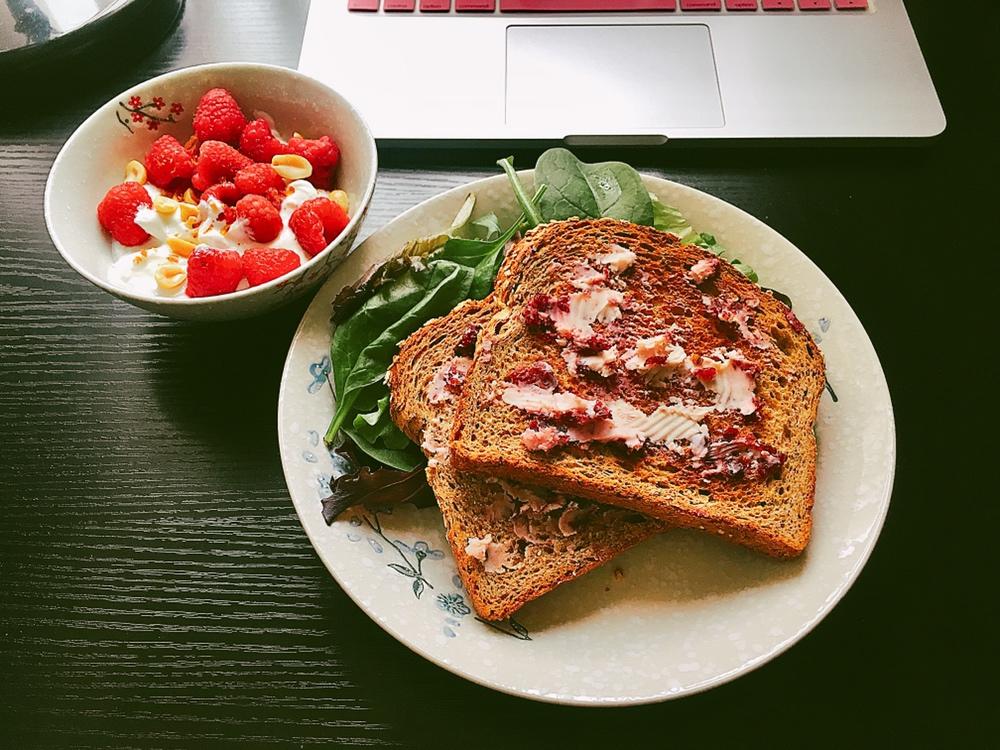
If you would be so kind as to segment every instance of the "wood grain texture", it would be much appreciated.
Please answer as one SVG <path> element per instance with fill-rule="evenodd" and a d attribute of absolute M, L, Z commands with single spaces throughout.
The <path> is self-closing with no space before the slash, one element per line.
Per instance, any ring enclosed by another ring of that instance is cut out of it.
<path fill-rule="evenodd" d="M 961 294 L 963 316 L 994 294 L 982 281 L 991 275 L 992 189 L 980 164 L 994 136 L 966 70 L 989 70 L 987 22 L 968 29 L 936 3 L 909 4 L 951 123 L 938 143 L 917 149 L 727 149 L 583 152 L 586 159 L 611 156 L 711 192 L 764 219 L 813 257 L 842 290 L 865 322 L 885 365 L 896 407 L 900 454 L 895 497 L 884 535 L 867 569 L 850 594 L 813 634 L 777 661 L 732 684 L 673 704 L 612 711 L 580 710 L 528 703 L 471 685 L 421 660 L 374 625 L 329 578 L 299 526 L 284 486 L 276 444 L 276 399 L 281 366 L 305 301 L 262 320 L 226 325 L 193 325 L 158 318 L 120 303 L 76 276 L 55 252 L 45 231 L 40 196 L 51 161 L 74 127 L 114 92 L 166 69 L 202 61 L 243 58 L 295 65 L 306 3 L 247 0 L 225 3 L 188 2 L 181 24 L 163 44 L 127 55 L 114 45 L 105 59 L 32 81 L 0 81 L 0 513 L 0 747 L 256 747 L 375 746 L 500 748 L 644 745 L 870 744 L 910 737 L 930 745 L 956 739 L 972 747 L 984 739 L 988 687 L 982 666 L 995 646 L 986 637 L 980 575 L 996 562 L 974 560 L 978 528 L 942 531 L 942 504 L 959 497 L 995 514 L 987 483 L 974 481 L 993 442 L 974 433 L 990 423 L 989 414 L 943 418 L 927 404 L 936 384 L 954 377 L 954 358 L 980 351 L 985 314 L 974 325 L 945 325 L 937 312 Z M 379 184 L 365 231 L 371 232 L 411 205 L 469 179 L 496 173 L 490 151 L 383 152 Z M 944 465 L 936 434 L 959 431 Z M 517 164 L 530 165 L 538 152 L 517 151 Z M 996 9 L 981 3 L 981 15 L 995 20 Z M 929 341 L 948 354 L 928 357 Z"/>

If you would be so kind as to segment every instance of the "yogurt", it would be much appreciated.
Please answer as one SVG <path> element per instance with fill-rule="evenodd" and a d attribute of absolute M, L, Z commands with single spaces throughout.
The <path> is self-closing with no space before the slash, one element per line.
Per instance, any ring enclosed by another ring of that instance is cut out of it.
<path fill-rule="evenodd" d="M 175 290 L 163 290 L 156 281 L 156 271 L 169 263 L 176 263 L 186 271 L 187 259 L 172 252 L 166 244 L 121 255 L 109 265 L 108 278 L 112 283 L 138 293 L 163 297 L 177 297 L 183 294 L 185 284 L 179 285 Z"/>
<path fill-rule="evenodd" d="M 281 232 L 273 241 L 266 243 L 255 242 L 248 236 L 246 220 L 238 219 L 229 226 L 224 219 L 225 204 L 211 197 L 199 203 L 197 219 L 189 223 L 185 222 L 180 205 L 170 213 L 161 213 L 153 207 L 139 206 L 134 221 L 151 235 L 144 245 L 137 247 L 126 247 L 115 241 L 111 242 L 113 260 L 108 269 L 108 279 L 114 284 L 138 293 L 162 297 L 183 296 L 187 284 L 180 284 L 176 289 L 164 289 L 156 281 L 157 270 L 168 264 L 176 264 L 186 271 L 187 258 L 175 252 L 167 243 L 168 238 L 175 238 L 203 246 L 243 251 L 251 247 L 270 247 L 287 249 L 297 253 L 304 263 L 311 258 L 301 247 L 288 225 L 291 214 L 306 201 L 319 197 L 329 197 L 329 192 L 318 189 L 305 179 L 289 182 L 279 210 L 283 225 Z M 154 200 L 165 193 L 149 183 L 143 186 Z M 237 289 L 247 288 L 248 284 L 245 278 Z"/>

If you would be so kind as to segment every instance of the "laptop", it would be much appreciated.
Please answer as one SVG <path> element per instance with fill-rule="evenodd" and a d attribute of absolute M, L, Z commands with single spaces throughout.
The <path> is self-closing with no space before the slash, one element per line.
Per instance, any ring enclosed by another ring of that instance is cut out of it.
<path fill-rule="evenodd" d="M 938 135 L 945 127 L 945 118 L 902 0 L 312 0 L 298 68 L 328 84 L 356 105 L 383 145 L 499 141 L 563 142 L 568 145 L 641 144 L 722 139 L 919 139 Z"/>

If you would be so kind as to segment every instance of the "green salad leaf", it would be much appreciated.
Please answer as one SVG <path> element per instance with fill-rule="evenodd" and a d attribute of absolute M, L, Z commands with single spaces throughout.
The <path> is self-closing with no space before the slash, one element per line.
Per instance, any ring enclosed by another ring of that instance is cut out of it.
<path fill-rule="evenodd" d="M 655 196 L 650 194 L 653 212 L 653 219 L 652 226 L 657 230 L 674 234 L 680 239 L 690 243 L 697 234 L 689 222 L 677 208 L 664 204 Z"/>
<path fill-rule="evenodd" d="M 402 259 L 416 256 L 421 257 L 429 255 L 443 246 L 451 238 L 462 234 L 470 223 L 471 215 L 474 209 L 476 199 L 475 194 L 469 193 L 466 197 L 451 224 L 445 232 L 412 239 L 408 241 L 397 256 Z"/>
<path fill-rule="evenodd" d="M 389 398 L 387 394 L 379 398 L 373 411 L 356 414 L 350 427 L 345 426 L 341 428 L 355 444 L 367 454 L 385 465 L 403 471 L 411 471 L 422 464 L 424 459 L 423 454 L 395 424 L 392 420 L 389 411 Z"/>
<path fill-rule="evenodd" d="M 653 225 L 653 206 L 649 194 L 637 172 L 630 166 L 620 162 L 584 163 L 564 148 L 552 148 L 543 153 L 536 163 L 534 176 L 536 188 L 545 185 L 547 190 L 539 202 L 539 208 L 544 221 L 560 220 L 574 217 L 587 218 L 611 217 L 649 226 Z"/>
<path fill-rule="evenodd" d="M 481 235 L 479 239 L 489 240 L 501 234 L 502 230 L 499 220 L 495 213 L 491 212 L 471 221 L 469 225 L 477 232 Z"/>
<path fill-rule="evenodd" d="M 331 359 L 337 409 L 326 438 L 330 444 L 362 394 L 371 395 L 371 388 L 377 386 L 385 387 L 382 382 L 399 343 L 433 317 L 444 315 L 468 296 L 474 278 L 474 269 L 445 259 L 434 259 L 425 263 L 421 261 L 381 285 L 358 309 L 354 314 L 335 328 L 331 344 Z"/>
<path fill-rule="evenodd" d="M 524 214 L 524 219 L 529 229 L 543 223 L 543 219 L 538 207 L 533 200 L 529 198 L 513 167 L 513 156 L 496 161 L 498 165 L 504 170 L 511 184 L 515 197 Z"/>
<path fill-rule="evenodd" d="M 506 243 L 511 237 L 513 233 L 509 230 L 492 241 L 453 239 L 446 244 L 441 253 L 441 257 L 461 264 L 471 269 L 473 273 L 469 294 L 469 299 L 484 299 L 492 289 L 497 271 L 502 260 Z"/>
<path fill-rule="evenodd" d="M 524 227 L 527 217 L 523 214 L 506 231 L 488 240 L 453 238 L 446 243 L 440 253 L 434 257 L 450 260 L 473 269 L 474 273 L 469 295 L 470 299 L 482 299 L 491 291 L 507 245 L 518 231 Z M 528 202 L 535 204 L 544 190 L 535 193 L 536 196 Z"/>

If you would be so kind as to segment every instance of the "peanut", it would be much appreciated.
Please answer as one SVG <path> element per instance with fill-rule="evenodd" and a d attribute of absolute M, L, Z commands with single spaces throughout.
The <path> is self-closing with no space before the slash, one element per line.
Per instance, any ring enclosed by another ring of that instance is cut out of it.
<path fill-rule="evenodd" d="M 176 236 L 172 236 L 167 238 L 167 244 L 171 251 L 176 254 L 185 258 L 190 256 L 197 246 L 193 243 L 182 239 Z"/>
<path fill-rule="evenodd" d="M 153 201 L 153 206 L 156 212 L 162 215 L 168 216 L 173 214 L 178 209 L 179 205 L 176 200 L 163 196 L 157 196 Z"/>
<path fill-rule="evenodd" d="M 166 263 L 156 269 L 154 276 L 158 286 L 162 289 L 169 291 L 175 290 L 185 282 L 187 277 L 185 269 L 178 264 L 174 263 Z"/>
<path fill-rule="evenodd" d="M 329 199 L 341 207 L 345 212 L 349 212 L 349 199 L 347 193 L 342 190 L 334 190 L 329 193 Z"/>
<path fill-rule="evenodd" d="M 282 178 L 290 181 L 302 179 L 306 179 L 312 175 L 312 166 L 310 162 L 302 156 L 295 154 L 279 154 L 272 157 L 271 163 L 275 170 Z"/>
<path fill-rule="evenodd" d="M 125 182 L 136 182 L 143 186 L 147 181 L 147 171 L 143 163 L 136 160 L 132 160 L 127 163 L 125 170 Z"/>

